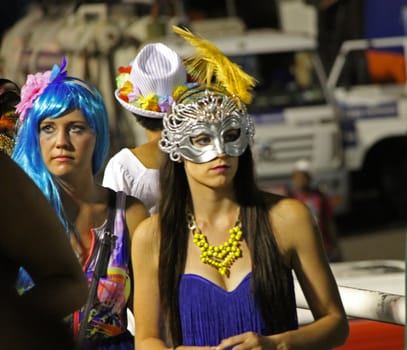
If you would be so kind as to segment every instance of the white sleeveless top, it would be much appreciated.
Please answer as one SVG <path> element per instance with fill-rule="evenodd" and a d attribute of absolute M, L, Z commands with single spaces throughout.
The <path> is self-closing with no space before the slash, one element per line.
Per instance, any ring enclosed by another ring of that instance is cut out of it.
<path fill-rule="evenodd" d="M 150 215 L 156 212 L 156 207 L 159 195 L 159 170 L 157 169 L 146 168 L 136 156 L 127 148 L 123 148 L 110 159 L 107 164 L 104 173 L 103 182 L 103 186 L 113 189 L 115 191 L 124 191 L 127 195 L 135 197 L 141 200 L 148 211 L 149 211 Z"/>

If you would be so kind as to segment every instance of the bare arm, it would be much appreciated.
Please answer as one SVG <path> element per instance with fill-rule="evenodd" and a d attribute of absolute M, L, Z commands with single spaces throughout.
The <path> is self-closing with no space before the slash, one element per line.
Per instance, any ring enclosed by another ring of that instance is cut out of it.
<path fill-rule="evenodd" d="M 291 263 L 312 312 L 316 321 L 310 324 L 301 327 L 297 330 L 287 332 L 271 337 L 277 344 L 282 343 L 288 345 L 288 349 L 329 349 L 344 343 L 348 335 L 348 324 L 337 286 L 325 255 L 320 235 L 311 214 L 305 205 L 293 199 L 285 199 L 280 202 L 271 213 L 273 228 L 276 233 L 280 248 Z"/>
<path fill-rule="evenodd" d="M 160 327 L 159 323 L 160 307 L 160 302 L 158 280 L 159 235 L 158 228 L 157 215 L 146 219 L 139 225 L 133 235 L 132 246 L 132 257 L 134 276 L 134 311 L 136 332 L 135 339 L 135 347 L 139 350 L 158 350 L 167 349 L 160 336 Z"/>
<path fill-rule="evenodd" d="M 282 199 L 270 212 L 271 223 L 280 249 L 287 263 L 293 267 L 316 321 L 310 324 L 302 326 L 298 329 L 270 336 L 264 336 L 251 332 L 237 335 L 223 340 L 216 350 L 223 350 L 238 345 L 241 350 L 257 349 L 270 350 L 282 349 L 315 350 L 325 350 L 333 348 L 344 343 L 348 334 L 348 325 L 337 287 L 326 258 L 320 235 L 309 211 L 305 205 L 294 199 Z"/>
<path fill-rule="evenodd" d="M 128 196 L 126 200 L 126 221 L 131 240 L 133 235 L 133 234 L 138 225 L 149 215 L 141 201 L 133 197 Z"/>
<path fill-rule="evenodd" d="M 9 158 L 0 154 L 0 196 L 4 204 L 4 208 L 0 213 L 2 225 L 2 234 L 0 242 L 0 250 L 3 255 L 18 266 L 23 266 L 35 281 L 35 287 L 23 295 L 21 300 L 32 305 L 42 305 L 42 310 L 50 316 L 61 318 L 79 308 L 85 303 L 87 295 L 87 282 L 62 226 L 54 210 L 42 193 L 22 170 Z"/>

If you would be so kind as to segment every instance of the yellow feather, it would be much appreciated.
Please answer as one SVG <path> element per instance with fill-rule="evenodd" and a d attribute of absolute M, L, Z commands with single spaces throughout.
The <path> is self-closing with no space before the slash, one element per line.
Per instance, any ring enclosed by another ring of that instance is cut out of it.
<path fill-rule="evenodd" d="M 181 28 L 177 26 L 173 26 L 173 30 L 195 48 L 197 52 L 186 58 L 187 68 L 188 72 L 194 79 L 201 83 L 208 84 L 216 84 L 221 86 L 232 95 L 236 96 L 243 102 L 247 104 L 251 102 L 252 98 L 251 91 L 255 85 L 256 81 L 253 77 L 246 73 L 236 64 L 232 62 L 212 43 L 208 40 L 197 37 L 189 31 Z"/>

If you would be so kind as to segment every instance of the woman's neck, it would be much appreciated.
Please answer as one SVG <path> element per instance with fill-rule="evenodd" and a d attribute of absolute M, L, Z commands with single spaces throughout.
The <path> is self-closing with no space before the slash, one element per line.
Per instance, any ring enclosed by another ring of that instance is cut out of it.
<path fill-rule="evenodd" d="M 160 139 L 161 135 L 161 130 L 151 130 L 145 129 L 145 132 L 147 139 L 148 142 L 155 141 L 159 142 L 157 141 Z"/>
<path fill-rule="evenodd" d="M 79 233 L 87 235 L 90 228 L 98 227 L 103 223 L 107 216 L 108 202 L 108 194 L 109 190 L 101 186 L 95 184 L 91 188 L 85 189 L 81 192 L 77 191 L 77 188 L 65 190 L 61 191 L 61 198 L 66 216 L 71 225 L 75 226 Z"/>
<path fill-rule="evenodd" d="M 219 195 L 219 193 L 210 193 L 202 194 L 193 196 L 192 195 L 193 211 L 195 216 L 198 221 L 215 221 L 218 219 L 223 220 L 225 216 L 234 218 L 239 209 L 239 205 L 236 201 L 235 196 L 227 195 Z"/>
<path fill-rule="evenodd" d="M 80 180 L 75 182 L 71 181 L 70 182 L 60 179 L 59 184 L 62 190 L 61 193 L 61 199 L 65 208 L 72 207 L 79 207 L 82 205 L 103 202 L 106 190 L 95 182 L 93 177 L 89 180 Z"/>

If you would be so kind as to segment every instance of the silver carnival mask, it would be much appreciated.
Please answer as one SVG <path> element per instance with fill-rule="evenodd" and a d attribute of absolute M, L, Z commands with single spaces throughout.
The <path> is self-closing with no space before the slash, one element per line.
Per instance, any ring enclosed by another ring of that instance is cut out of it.
<path fill-rule="evenodd" d="M 243 154 L 248 145 L 252 145 L 254 134 L 254 124 L 244 105 L 238 99 L 225 94 L 212 88 L 205 88 L 201 87 L 190 92 L 172 105 L 170 112 L 163 118 L 163 129 L 159 146 L 161 150 L 169 154 L 171 161 L 178 161 L 182 158 L 196 163 L 202 163 L 210 161 L 222 154 L 226 154 L 233 157 L 237 157 Z"/>

